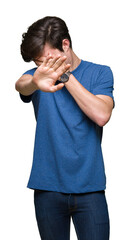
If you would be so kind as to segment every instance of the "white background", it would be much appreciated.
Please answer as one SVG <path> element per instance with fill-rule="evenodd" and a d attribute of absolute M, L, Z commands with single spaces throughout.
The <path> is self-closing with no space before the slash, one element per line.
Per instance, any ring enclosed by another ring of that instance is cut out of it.
<path fill-rule="evenodd" d="M 130 155 L 129 151 L 130 147 L 129 139 L 130 131 L 129 97 L 130 77 L 130 34 L 130 12 L 129 1 L 125 0 L 92 0 L 72 1 L 68 0 L 64 1 L 59 0 L 51 1 L 35 0 L 19 1 L 5 1 L 2 4 L 1 8 L 0 33 L 0 45 L 1 75 L 0 84 L 1 88 L 0 95 L 0 111 L 1 115 L 0 132 L 1 141 L 0 162 L 0 227 L 1 225 L 0 239 L 5 240 L 9 239 L 18 240 L 29 239 L 33 240 L 40 239 L 36 223 L 33 202 L 33 190 L 26 188 L 32 164 L 33 148 L 36 122 L 34 116 L 32 104 L 26 104 L 21 101 L 17 91 L 15 91 L 15 83 L 20 76 L 27 70 L 35 66 L 33 63 L 25 63 L 22 59 L 20 52 L 21 36 L 34 21 L 46 16 L 58 16 L 65 20 L 69 29 L 72 40 L 74 51 L 81 59 L 110 66 L 114 75 L 114 95 L 116 105 L 110 121 L 104 128 L 103 143 L 103 151 L 107 180 L 107 186 L 106 195 L 108 203 L 111 222 L 111 240 L 115 240 L 130 239 L 129 223 L 130 209 L 130 179 L 129 175 L 130 169 Z M 77 239 L 72 222 L 71 227 L 71 240 Z"/>

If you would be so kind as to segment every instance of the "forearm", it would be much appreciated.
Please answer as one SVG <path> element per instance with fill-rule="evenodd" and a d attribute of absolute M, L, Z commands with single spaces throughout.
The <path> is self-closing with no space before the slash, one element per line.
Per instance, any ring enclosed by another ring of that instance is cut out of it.
<path fill-rule="evenodd" d="M 110 114 L 109 108 L 104 100 L 103 100 L 96 96 L 91 93 L 80 84 L 73 75 L 70 75 L 70 77 L 69 81 L 65 83 L 65 86 L 70 93 L 73 97 L 81 109 L 91 120 L 95 122 L 100 126 L 101 126 L 105 125 L 108 120 L 109 120 Z"/>
<path fill-rule="evenodd" d="M 26 74 L 22 76 L 15 84 L 15 89 L 19 92 L 24 95 L 30 95 L 35 91 L 37 90 L 37 86 L 36 85 L 32 80 L 33 76 L 29 74 Z"/>

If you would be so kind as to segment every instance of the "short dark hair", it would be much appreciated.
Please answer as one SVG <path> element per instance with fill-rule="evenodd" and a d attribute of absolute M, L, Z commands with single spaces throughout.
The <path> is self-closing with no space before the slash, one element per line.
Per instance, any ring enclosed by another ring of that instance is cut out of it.
<path fill-rule="evenodd" d="M 61 19 L 57 17 L 53 17 L 47 16 L 33 23 L 27 30 L 27 32 L 22 34 L 21 52 L 22 58 L 23 56 L 24 61 L 29 62 L 36 58 L 37 57 L 39 57 L 42 51 L 45 44 L 45 43 L 49 43 L 51 47 L 56 48 L 63 52 L 62 45 L 62 40 L 64 39 L 68 39 L 70 43 L 70 47 L 72 50 L 72 43 L 68 28 L 67 27 L 66 23 Z"/>

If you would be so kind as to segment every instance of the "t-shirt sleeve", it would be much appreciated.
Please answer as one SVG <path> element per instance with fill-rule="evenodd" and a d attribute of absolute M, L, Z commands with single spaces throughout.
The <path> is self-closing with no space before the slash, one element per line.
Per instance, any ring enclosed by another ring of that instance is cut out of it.
<path fill-rule="evenodd" d="M 97 78 L 96 82 L 93 87 L 92 92 L 95 95 L 105 95 L 109 96 L 113 99 L 114 105 L 115 107 L 115 102 L 113 94 L 114 86 L 114 79 L 112 71 L 110 67 L 106 66 L 102 66 L 102 67 L 99 72 L 99 74 Z"/>
<path fill-rule="evenodd" d="M 32 96 L 33 98 L 34 93 L 31 94 L 26 96 L 21 94 L 20 92 L 19 94 L 21 99 L 24 103 L 28 103 L 32 101 Z M 34 69 L 29 70 L 24 73 L 23 74 L 23 75 L 28 74 L 32 75 L 32 77 L 34 73 L 36 69 L 37 68 L 32 68 Z"/>
<path fill-rule="evenodd" d="M 19 93 L 21 100 L 26 103 L 29 103 L 32 99 L 33 94 L 29 95 L 26 96 L 21 94 L 22 93 Z"/>

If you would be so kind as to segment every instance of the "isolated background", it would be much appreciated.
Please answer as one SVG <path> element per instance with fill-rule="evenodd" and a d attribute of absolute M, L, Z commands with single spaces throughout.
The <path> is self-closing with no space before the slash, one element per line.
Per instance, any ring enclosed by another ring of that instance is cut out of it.
<path fill-rule="evenodd" d="M 18 240 L 29 239 L 33 240 L 40 239 L 36 223 L 33 202 L 33 191 L 26 188 L 32 164 L 33 149 L 36 123 L 34 116 L 32 104 L 26 104 L 21 101 L 18 93 L 15 89 L 15 83 L 20 76 L 27 70 L 35 66 L 34 63 L 25 63 L 22 59 L 20 52 L 21 36 L 34 21 L 46 16 L 57 16 L 63 18 L 67 23 L 72 39 L 74 53 L 75 52 L 81 59 L 110 66 L 114 75 L 114 95 L 116 104 L 110 121 L 104 128 L 103 143 L 102 141 L 104 159 L 107 178 L 107 186 L 106 195 L 108 203 L 111 222 L 111 240 L 115 240 L 130 239 L 129 223 L 130 207 L 130 183 L 130 178 L 129 174 L 130 170 L 130 155 L 129 151 L 130 121 L 129 107 L 130 67 L 130 12 L 129 1 L 125 0 L 92 0 L 72 1 L 68 0 L 64 1 L 57 0 L 53 1 L 34 0 L 20 1 L 5 1 L 1 3 L 0 36 L 0 48 L 1 74 L 0 85 L 1 89 L 0 94 L 0 111 L 1 115 L 0 120 L 0 144 L 1 148 L 0 153 L 0 218 L 1 224 L 0 239 L 5 240 L 9 239 Z M 72 222 L 71 227 L 71 240 L 77 240 L 74 227 Z"/>

